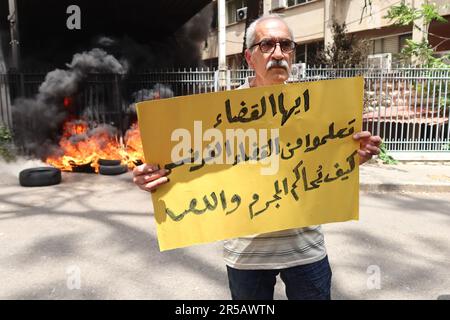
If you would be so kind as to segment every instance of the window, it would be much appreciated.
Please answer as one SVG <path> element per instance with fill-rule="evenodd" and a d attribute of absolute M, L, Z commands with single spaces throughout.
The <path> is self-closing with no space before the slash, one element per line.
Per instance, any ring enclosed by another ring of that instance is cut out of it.
<path fill-rule="evenodd" d="M 295 62 L 298 63 L 306 63 L 307 57 L 307 44 L 300 44 L 302 45 L 297 45 L 296 49 L 296 53 Z"/>
<path fill-rule="evenodd" d="M 288 7 L 309 2 L 313 1 L 315 0 L 288 0 L 287 3 Z"/>
<path fill-rule="evenodd" d="M 324 49 L 324 43 L 325 42 L 322 41 L 318 42 L 308 43 L 307 48 L 307 53 L 306 62 L 309 64 L 318 64 L 317 59 L 317 54 Z"/>
<path fill-rule="evenodd" d="M 239 9 L 247 6 L 247 0 L 227 0 L 226 3 L 227 23 L 230 24 L 237 22 L 237 10 Z"/>
<path fill-rule="evenodd" d="M 214 5 L 213 8 L 213 17 L 211 23 L 211 29 L 213 30 L 218 28 L 218 10 L 217 5 Z"/>
<path fill-rule="evenodd" d="M 407 39 L 410 40 L 412 39 L 412 34 L 407 34 L 399 36 L 399 52 L 401 52 L 404 47 L 407 43 L 406 42 Z"/>
<path fill-rule="evenodd" d="M 401 36 L 389 36 L 391 37 L 387 37 L 379 39 L 372 40 L 372 43 L 371 54 L 389 53 L 393 53 L 395 54 L 399 52 L 399 48 L 403 47 L 402 46 L 401 41 Z"/>
<path fill-rule="evenodd" d="M 376 54 L 383 53 L 383 39 L 375 39 L 377 40 L 373 40 L 372 45 L 372 54 Z"/>
<path fill-rule="evenodd" d="M 298 44 L 296 48 L 295 64 L 296 63 L 305 63 L 311 65 L 316 64 L 316 57 L 318 52 L 322 50 L 324 46 L 322 41 L 318 42 L 314 42 L 305 44 Z"/>

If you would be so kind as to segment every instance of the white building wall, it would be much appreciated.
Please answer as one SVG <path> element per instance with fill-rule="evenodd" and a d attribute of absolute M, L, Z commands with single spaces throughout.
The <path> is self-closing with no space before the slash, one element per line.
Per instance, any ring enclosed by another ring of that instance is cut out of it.
<path fill-rule="evenodd" d="M 351 33 L 375 29 L 392 26 L 392 23 L 384 17 L 392 6 L 400 4 L 402 0 L 372 0 L 372 6 L 360 18 L 364 4 L 364 0 L 334 0 L 334 8 L 332 16 L 340 23 L 345 22 L 347 26 L 347 31 Z M 299 43 L 307 43 L 324 39 L 324 31 L 325 25 L 330 25 L 325 22 L 325 0 L 317 0 L 281 10 L 276 12 L 283 16 L 285 20 L 292 29 L 295 37 L 295 41 Z M 231 24 L 227 28 L 227 55 L 241 54 L 242 50 L 242 45 L 244 34 L 245 22 Z M 217 57 L 217 35 L 212 33 L 208 41 L 208 47 L 203 53 L 203 58 L 206 59 Z M 436 3 L 439 9 L 440 15 L 450 15 L 450 0 L 433 0 L 432 3 Z M 390 48 L 396 48 L 394 52 L 398 52 L 398 37 L 392 37 L 387 45 Z M 405 0 L 407 4 L 412 4 L 416 0 Z"/>

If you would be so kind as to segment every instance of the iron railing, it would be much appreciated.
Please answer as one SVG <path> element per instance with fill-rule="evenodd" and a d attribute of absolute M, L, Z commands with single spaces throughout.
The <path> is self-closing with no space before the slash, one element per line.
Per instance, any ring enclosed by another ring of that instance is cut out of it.
<path fill-rule="evenodd" d="M 413 151 L 420 152 L 450 152 L 450 144 L 449 116 L 450 106 L 450 68 L 438 69 L 403 67 L 388 70 L 368 68 L 338 68 L 306 68 L 306 80 L 340 78 L 356 76 L 364 76 L 365 82 L 365 88 L 363 118 L 363 130 L 367 130 L 382 137 L 388 150 L 399 152 L 409 152 Z"/>
<path fill-rule="evenodd" d="M 449 122 L 450 100 L 450 69 L 437 69 L 402 67 L 389 69 L 357 68 L 339 68 L 307 67 L 291 77 L 289 81 L 310 81 L 358 76 L 363 76 L 365 80 L 365 87 L 363 119 L 363 130 L 367 130 L 382 137 L 388 150 L 399 152 L 441 153 L 450 157 L 450 135 Z M 218 71 L 213 69 L 174 69 L 153 71 L 137 74 L 129 74 L 124 76 L 95 74 L 88 76 L 83 82 L 77 99 L 80 109 L 89 120 L 110 123 L 120 128 L 128 126 L 123 121 L 134 102 L 150 99 L 204 93 L 217 91 L 219 87 L 219 78 Z M 38 92 L 38 88 L 45 78 L 45 74 L 21 73 L 0 74 L 0 121 L 9 126 L 13 126 L 12 106 L 17 97 L 31 97 Z M 241 69 L 226 71 L 226 89 L 234 89 L 243 83 L 246 78 L 254 74 L 251 70 Z"/>

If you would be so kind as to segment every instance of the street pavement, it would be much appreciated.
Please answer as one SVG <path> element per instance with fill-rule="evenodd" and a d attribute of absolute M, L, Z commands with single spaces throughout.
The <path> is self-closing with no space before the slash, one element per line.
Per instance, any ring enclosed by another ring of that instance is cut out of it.
<path fill-rule="evenodd" d="M 59 185 L 37 188 L 26 188 L 19 186 L 17 177 L 20 170 L 38 165 L 38 162 L 22 161 L 12 164 L 0 163 L 0 299 L 229 299 L 226 269 L 222 259 L 222 246 L 220 242 L 159 253 L 150 195 L 133 186 L 130 172 L 116 177 L 77 173 L 63 173 L 63 181 Z M 450 299 L 450 191 L 446 186 L 450 184 L 450 164 L 410 164 L 395 166 L 384 166 L 374 163 L 361 166 L 360 220 L 323 225 L 325 240 L 333 272 L 332 299 Z M 285 299 L 283 283 L 278 279 L 275 292 L 275 299 Z"/>

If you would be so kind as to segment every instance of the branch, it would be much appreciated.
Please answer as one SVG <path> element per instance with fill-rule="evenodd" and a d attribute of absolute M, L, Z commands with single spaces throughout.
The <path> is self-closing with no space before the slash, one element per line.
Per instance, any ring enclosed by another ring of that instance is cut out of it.
<path fill-rule="evenodd" d="M 449 41 L 450 39 L 450 38 L 448 38 L 441 41 L 441 42 L 431 49 L 434 51 L 441 45 L 447 41 Z"/>
<path fill-rule="evenodd" d="M 364 0 L 364 8 L 363 6 L 360 19 L 360 23 L 362 22 L 364 14 L 368 9 L 369 7 L 370 9 L 370 15 L 371 13 L 372 0 Z"/>
<path fill-rule="evenodd" d="M 430 32 L 428 32 L 428 34 L 434 37 L 435 37 L 446 40 L 446 41 L 449 40 L 450 40 L 450 38 L 448 37 L 443 37 Z"/>
<path fill-rule="evenodd" d="M 445 41 L 450 40 L 450 38 L 448 37 L 439 36 L 439 35 L 432 33 L 428 31 L 424 31 L 424 29 L 419 26 L 418 25 L 414 23 L 414 27 L 416 28 L 423 33 L 425 33 L 434 37 L 441 38 L 439 39 L 444 39 Z"/>

